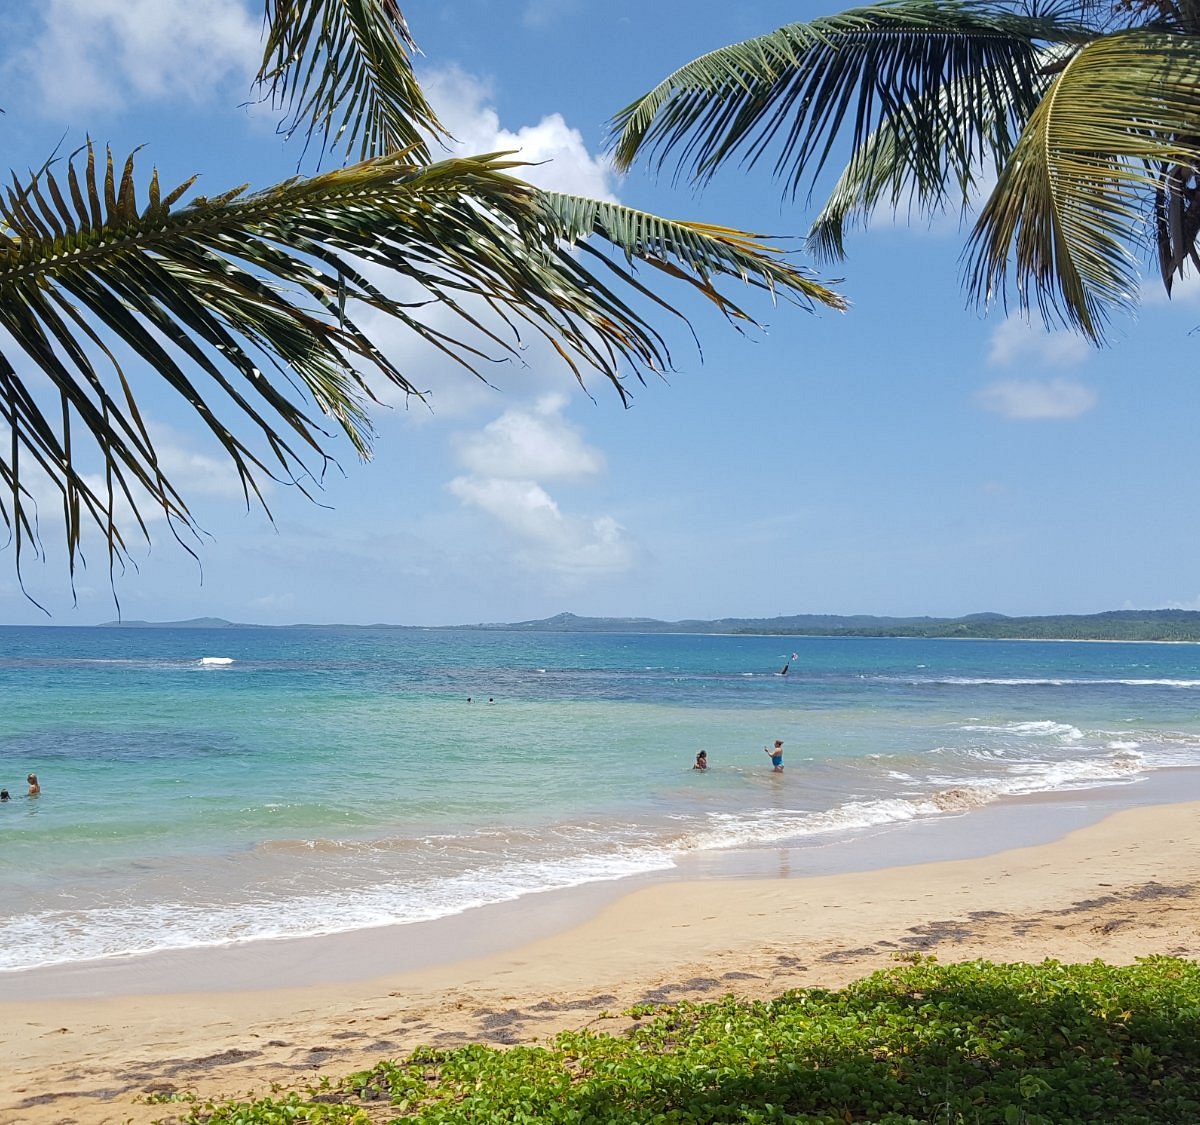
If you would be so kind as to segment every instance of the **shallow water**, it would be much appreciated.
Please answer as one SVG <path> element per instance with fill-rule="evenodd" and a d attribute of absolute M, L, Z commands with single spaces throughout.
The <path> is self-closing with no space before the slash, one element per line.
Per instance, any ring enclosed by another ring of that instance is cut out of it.
<path fill-rule="evenodd" d="M 833 638 L 611 635 L 383 629 L 96 629 L 0 627 L 0 696 L 6 720 L 0 745 L 0 782 L 17 796 L 0 808 L 0 970 L 141 952 L 326 932 L 433 918 L 543 890 L 670 868 L 683 858 L 725 849 L 850 840 L 881 825 L 952 815 L 1013 795 L 1136 783 L 1165 768 L 1200 763 L 1200 650 L 1197 646 Z M 784 738 L 786 773 L 774 775 L 762 748 Z M 32 769 L 42 780 L 43 796 L 26 799 L 22 779 Z M 712 763 L 704 774 L 689 768 L 702 747 Z"/>

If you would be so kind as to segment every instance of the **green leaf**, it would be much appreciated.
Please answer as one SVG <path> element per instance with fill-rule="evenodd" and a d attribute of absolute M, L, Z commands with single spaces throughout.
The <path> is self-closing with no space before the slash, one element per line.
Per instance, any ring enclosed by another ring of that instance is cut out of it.
<path fill-rule="evenodd" d="M 1065 64 L 1025 128 L 1011 158 L 980 215 L 969 244 L 969 286 L 977 300 L 1004 300 L 1010 253 L 1014 261 L 1016 297 L 1022 310 L 1036 304 L 1044 317 L 1058 319 L 1100 343 L 1111 311 L 1136 306 L 1140 281 L 1137 250 L 1150 242 L 1147 219 L 1157 214 L 1163 223 L 1172 209 L 1187 212 L 1188 224 L 1165 234 L 1165 276 L 1178 272 L 1192 254 L 1199 221 L 1187 185 L 1200 161 L 1200 107 L 1195 76 L 1200 72 L 1200 39 L 1137 28 L 1110 35 L 1084 46 Z"/>

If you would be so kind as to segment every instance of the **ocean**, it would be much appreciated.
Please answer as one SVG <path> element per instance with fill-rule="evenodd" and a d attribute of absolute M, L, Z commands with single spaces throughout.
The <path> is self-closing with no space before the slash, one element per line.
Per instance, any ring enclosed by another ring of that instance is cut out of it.
<path fill-rule="evenodd" d="M 540 892 L 672 869 L 689 858 L 742 849 L 839 845 L 887 825 L 962 816 L 1009 797 L 1142 783 L 1167 768 L 1200 765 L 1200 648 L 1188 645 L 744 636 L 567 634 L 499 630 L 0 627 L 0 782 L 13 796 L 0 806 L 0 974 L 152 952 L 329 933 L 433 919 Z M 774 773 L 763 747 L 784 740 L 785 773 Z M 28 772 L 40 777 L 41 796 L 25 796 Z M 708 753 L 708 771 L 690 768 L 700 749 Z"/>

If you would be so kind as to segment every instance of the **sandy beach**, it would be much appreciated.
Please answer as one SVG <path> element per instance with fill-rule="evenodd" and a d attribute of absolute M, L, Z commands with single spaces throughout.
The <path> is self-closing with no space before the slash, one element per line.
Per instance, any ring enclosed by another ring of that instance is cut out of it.
<path fill-rule="evenodd" d="M 486 918 L 464 916 L 424 935 L 440 955 L 395 972 L 376 972 L 397 942 L 394 928 L 312 940 L 290 962 L 268 943 L 193 952 L 173 960 L 25 976 L 24 988 L 0 981 L 0 1059 L 0 1123 L 107 1123 L 169 1120 L 179 1107 L 144 1103 L 148 1094 L 191 1092 L 203 1098 L 268 1093 L 272 1087 L 302 1086 L 323 1074 L 338 1077 L 423 1044 L 532 1042 L 565 1028 L 596 1027 L 617 1032 L 630 1022 L 621 1013 L 634 1003 L 737 994 L 763 997 L 801 986 L 840 986 L 916 951 L 946 961 L 984 958 L 996 961 L 1130 961 L 1148 954 L 1200 955 L 1200 856 L 1194 843 L 1200 802 L 1125 808 L 1056 840 L 982 856 L 809 877 L 703 879 L 652 883 L 574 904 L 572 913 L 542 903 L 532 940 L 522 940 L 521 904 Z M 240 982 L 235 991 L 211 987 L 226 978 Z M 293 982 L 280 985 L 279 965 L 285 963 Z"/>

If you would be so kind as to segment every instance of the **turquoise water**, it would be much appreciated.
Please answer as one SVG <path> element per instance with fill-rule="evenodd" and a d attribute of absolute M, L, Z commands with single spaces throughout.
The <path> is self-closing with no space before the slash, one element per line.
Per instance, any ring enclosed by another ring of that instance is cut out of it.
<path fill-rule="evenodd" d="M 1200 649 L 1195 646 L 353 629 L 137 629 L 0 627 L 0 782 L 15 795 L 0 812 L 0 970 L 158 950 L 317 933 L 432 918 L 544 890 L 671 867 L 687 852 L 831 839 L 897 821 L 953 815 L 1009 795 L 1138 782 L 1160 768 L 1200 763 Z M 786 773 L 772 774 L 763 746 L 784 738 Z M 711 768 L 703 775 L 689 768 L 698 749 L 707 749 Z M 36 771 L 44 793 L 27 799 L 23 778 Z"/>

